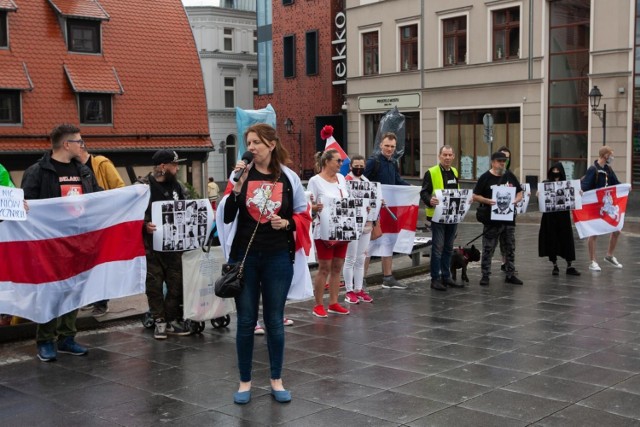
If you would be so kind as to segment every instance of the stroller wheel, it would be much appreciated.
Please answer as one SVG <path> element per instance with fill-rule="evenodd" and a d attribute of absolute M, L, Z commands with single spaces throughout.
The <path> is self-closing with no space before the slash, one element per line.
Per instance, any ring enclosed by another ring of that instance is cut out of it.
<path fill-rule="evenodd" d="M 144 327 L 148 329 L 153 328 L 155 324 L 154 320 L 150 312 L 145 312 L 143 315 L 141 320 Z"/>
<path fill-rule="evenodd" d="M 211 321 L 212 326 L 217 329 L 227 327 L 230 323 L 230 314 L 225 316 L 213 319 Z"/>

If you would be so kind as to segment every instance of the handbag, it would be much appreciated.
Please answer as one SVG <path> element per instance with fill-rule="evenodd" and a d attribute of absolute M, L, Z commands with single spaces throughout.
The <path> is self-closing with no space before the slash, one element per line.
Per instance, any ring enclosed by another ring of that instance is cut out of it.
<path fill-rule="evenodd" d="M 490 205 L 485 204 L 481 203 L 478 207 L 476 211 L 476 218 L 478 222 L 485 224 L 489 223 L 491 219 L 491 212 Z"/>
<path fill-rule="evenodd" d="M 246 249 L 245 254 L 242 260 L 239 264 L 230 264 L 226 263 L 222 265 L 222 270 L 221 275 L 216 281 L 214 291 L 217 296 L 221 298 L 234 298 L 240 295 L 243 289 L 244 283 L 243 278 L 244 264 L 250 248 L 253 242 L 262 217 L 267 205 L 266 200 L 261 210 L 257 223 Z M 267 201 L 271 195 L 267 196 Z M 273 185 L 275 186 L 277 178 Z"/>

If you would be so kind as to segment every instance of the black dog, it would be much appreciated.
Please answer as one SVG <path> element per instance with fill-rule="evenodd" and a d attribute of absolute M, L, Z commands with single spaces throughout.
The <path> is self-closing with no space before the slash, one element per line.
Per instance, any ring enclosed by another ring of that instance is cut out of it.
<path fill-rule="evenodd" d="M 479 250 L 473 245 L 469 248 L 465 248 L 461 247 L 455 248 L 452 255 L 450 268 L 452 280 L 456 281 L 456 270 L 462 268 L 461 280 L 465 282 L 469 283 L 469 279 L 467 275 L 467 266 L 469 262 L 481 261 L 480 260 L 481 255 Z"/>

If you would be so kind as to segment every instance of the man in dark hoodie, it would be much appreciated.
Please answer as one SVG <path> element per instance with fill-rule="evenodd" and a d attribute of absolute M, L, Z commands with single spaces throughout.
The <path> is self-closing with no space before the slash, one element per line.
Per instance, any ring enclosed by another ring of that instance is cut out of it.
<path fill-rule="evenodd" d="M 102 190 L 90 169 L 78 160 L 84 150 L 85 144 L 81 137 L 79 128 L 69 124 L 62 124 L 55 127 L 50 134 L 52 151 L 45 153 L 41 159 L 25 171 L 22 181 L 25 200 L 34 199 L 43 199 L 85 194 Z M 42 324 L 37 324 L 36 339 L 39 359 L 46 362 L 56 360 L 57 352 L 75 355 L 84 355 L 88 352 L 87 348 L 75 342 L 77 309 Z M 53 341 L 57 338 L 57 351 Z"/>

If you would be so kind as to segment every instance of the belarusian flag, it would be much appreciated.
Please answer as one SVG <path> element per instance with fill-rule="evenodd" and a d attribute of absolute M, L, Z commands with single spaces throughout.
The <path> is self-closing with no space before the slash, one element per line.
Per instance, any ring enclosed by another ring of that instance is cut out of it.
<path fill-rule="evenodd" d="M 582 209 L 572 211 L 575 225 L 580 238 L 611 233 L 623 229 L 624 221 L 628 196 L 631 187 L 630 184 L 620 184 L 613 186 L 605 187 L 585 192 L 582 196 Z"/>
<path fill-rule="evenodd" d="M 369 248 L 369 256 L 390 256 L 394 253 L 401 253 L 410 254 L 413 248 L 417 225 L 420 187 L 416 186 L 386 185 L 381 185 L 383 198 L 389 211 L 383 208 L 380 212 L 380 221 L 383 234 L 377 239 L 371 242 Z"/>

